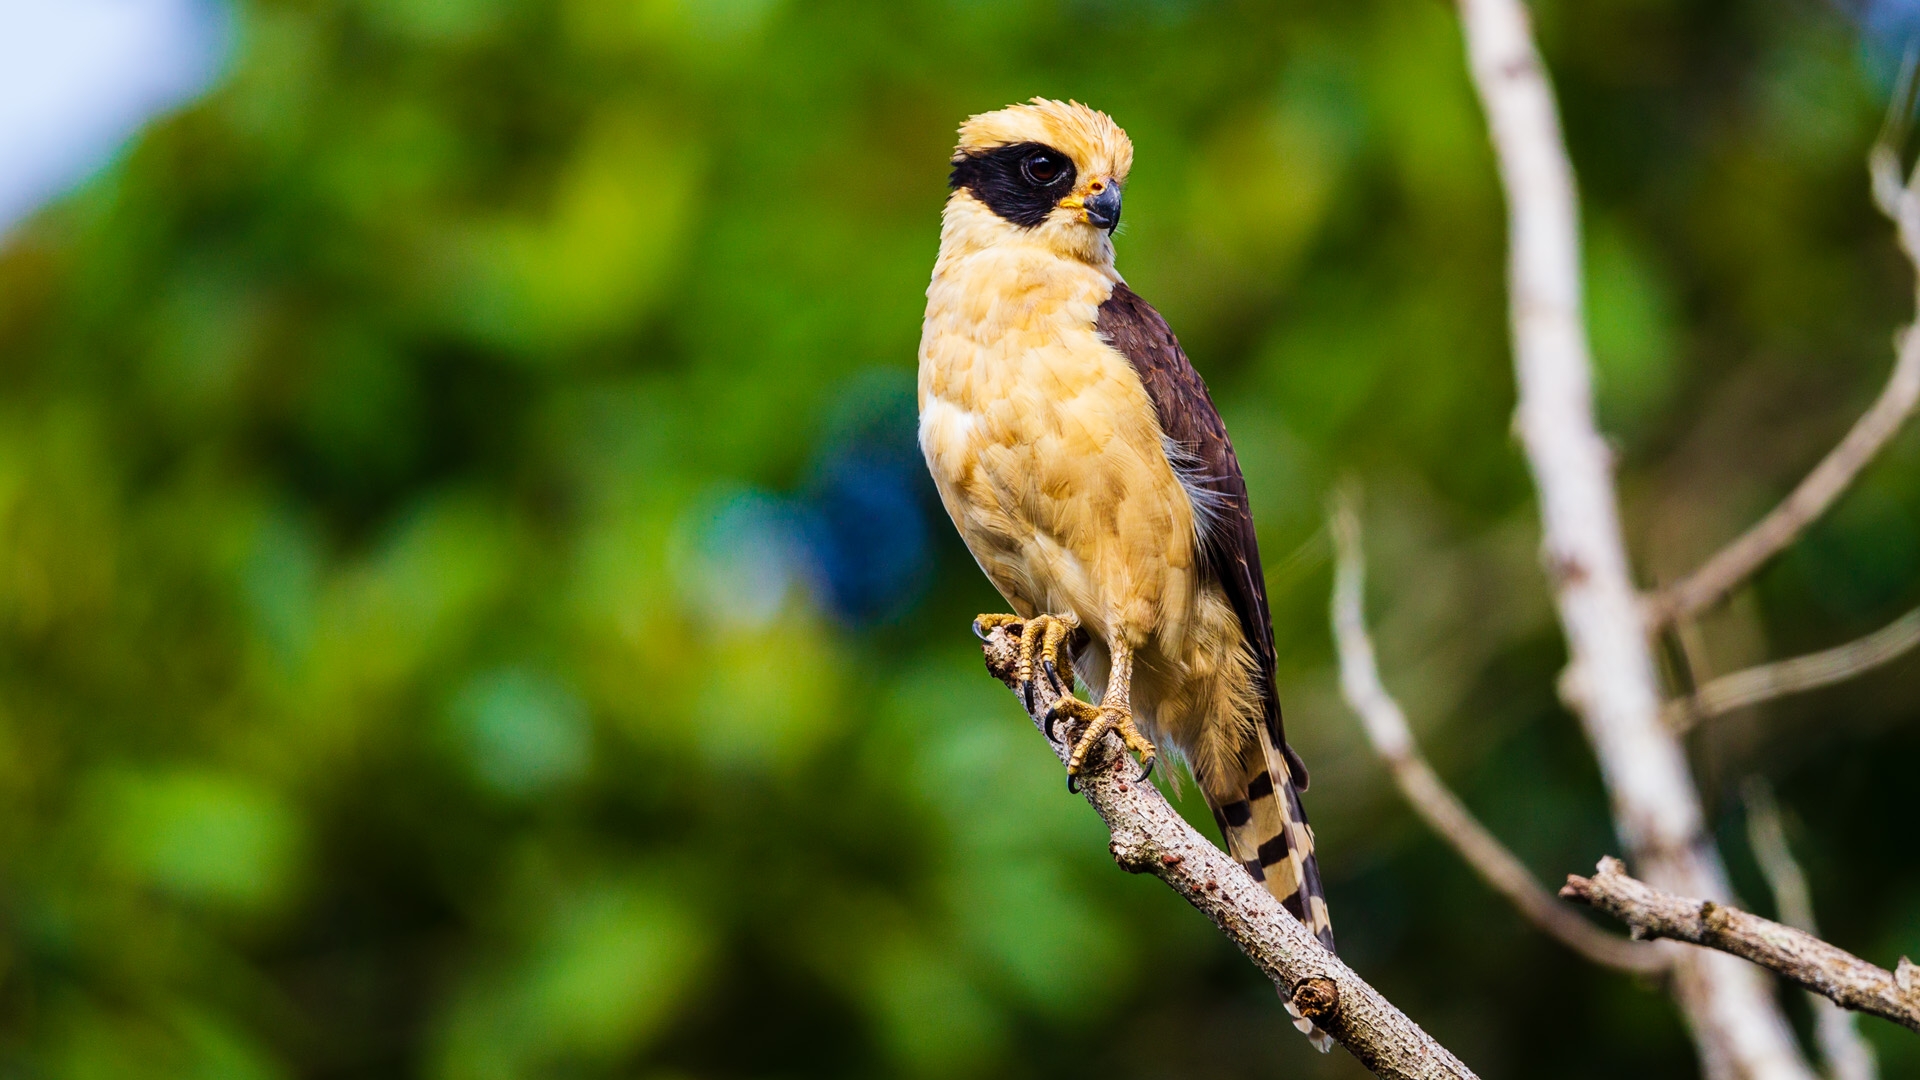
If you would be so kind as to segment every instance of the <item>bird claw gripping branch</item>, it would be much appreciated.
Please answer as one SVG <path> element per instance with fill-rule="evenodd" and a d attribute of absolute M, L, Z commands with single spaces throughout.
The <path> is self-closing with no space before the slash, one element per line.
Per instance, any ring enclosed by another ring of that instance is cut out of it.
<path fill-rule="evenodd" d="M 1078 621 L 1071 616 L 1038 615 L 1028 620 L 1012 614 L 981 614 L 973 621 L 973 632 L 984 641 L 996 629 L 1004 627 L 1008 632 L 1017 636 L 1020 643 L 1015 672 L 1027 710 L 1031 713 L 1035 709 L 1034 687 L 1036 660 L 1057 694 L 1071 695 L 1073 679 L 1070 649 L 1061 649 L 1079 629 Z M 1053 738 L 1049 721 L 1048 738 Z"/>
<path fill-rule="evenodd" d="M 1127 749 L 1139 755 L 1142 769 L 1136 782 L 1144 782 L 1150 777 L 1157 759 L 1157 748 L 1138 729 L 1127 706 L 1117 704 L 1093 705 L 1070 696 L 1062 696 L 1048 711 L 1046 721 L 1049 731 L 1057 720 L 1064 719 L 1085 724 L 1084 729 L 1075 743 L 1067 765 L 1067 785 L 1070 792 L 1077 791 L 1076 778 L 1084 769 L 1087 757 L 1103 736 L 1110 732 L 1117 734 Z"/>

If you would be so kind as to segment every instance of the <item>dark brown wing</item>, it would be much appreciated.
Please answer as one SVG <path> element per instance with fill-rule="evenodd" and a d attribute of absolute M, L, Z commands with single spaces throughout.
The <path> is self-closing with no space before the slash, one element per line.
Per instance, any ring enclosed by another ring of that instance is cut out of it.
<path fill-rule="evenodd" d="M 1205 385 L 1162 316 L 1121 282 L 1099 309 L 1095 330 L 1129 361 L 1147 389 L 1163 432 L 1173 443 L 1169 454 L 1194 500 L 1202 525 L 1202 554 L 1207 567 L 1224 589 L 1259 663 L 1266 725 L 1273 742 L 1286 756 L 1299 790 L 1307 789 L 1308 773 L 1285 739 L 1275 683 L 1276 655 L 1263 573 L 1244 478 L 1223 423 Z"/>

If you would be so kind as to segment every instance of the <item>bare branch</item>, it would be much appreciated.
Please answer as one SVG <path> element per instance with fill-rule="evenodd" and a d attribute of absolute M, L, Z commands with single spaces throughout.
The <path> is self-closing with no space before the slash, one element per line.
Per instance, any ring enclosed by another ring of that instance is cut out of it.
<path fill-rule="evenodd" d="M 1662 712 L 1667 725 L 1677 732 L 1684 732 L 1702 721 L 1755 704 L 1841 682 L 1899 658 L 1920 644 L 1920 608 L 1916 608 L 1883 628 L 1848 643 L 1824 651 L 1761 665 L 1710 680 L 1688 697 L 1668 702 Z"/>
<path fill-rule="evenodd" d="M 1815 937 L 1819 935 L 1806 876 L 1792 854 L 1770 785 L 1762 777 L 1754 776 L 1743 787 L 1750 846 L 1769 884 L 1781 922 Z M 1814 1035 L 1832 1080 L 1877 1080 L 1877 1059 L 1871 1046 L 1858 1032 L 1855 1013 L 1843 1009 L 1823 996 L 1808 991 L 1808 1000 L 1815 1020 Z"/>
<path fill-rule="evenodd" d="M 1654 595 L 1647 602 L 1647 621 L 1653 629 L 1713 606 L 1801 535 L 1805 528 L 1820 517 L 1895 436 L 1920 402 L 1920 335 L 1904 333 L 1891 378 L 1873 405 L 1862 415 L 1846 436 L 1773 511 L 1685 578 Z"/>
<path fill-rule="evenodd" d="M 1876 1015 L 1920 1032 L 1920 967 L 1903 957 L 1890 973 L 1810 934 L 1712 901 L 1681 897 L 1654 888 L 1627 875 L 1623 864 L 1610 857 L 1601 859 L 1593 879 L 1570 874 L 1560 896 L 1599 908 L 1629 924 L 1638 935 L 1686 942 L 1745 958 L 1846 1008 Z"/>
<path fill-rule="evenodd" d="M 1726 897 L 1730 892 L 1678 740 L 1660 721 L 1660 699 L 1640 601 L 1629 574 L 1608 450 L 1595 426 L 1591 388 L 1590 353 L 1584 324 L 1575 188 L 1554 98 L 1522 0 L 1459 0 L 1471 74 L 1486 116 L 1509 211 L 1509 299 L 1519 395 L 1516 424 L 1538 490 L 1545 555 L 1572 661 L 1562 689 L 1584 725 L 1611 797 L 1617 829 L 1643 873 L 1665 886 L 1698 895 Z M 1757 972 L 1729 960 L 1684 952 L 1678 955 L 1673 985 L 1709 1075 L 1782 1080 L 1813 1080 L 1778 1004 Z"/>
<path fill-rule="evenodd" d="M 1920 336 L 1907 329 L 1897 339 L 1895 367 L 1879 396 L 1839 443 L 1776 508 L 1688 576 L 1648 597 L 1645 607 L 1649 628 L 1655 629 L 1713 606 L 1799 537 L 1808 526 L 1826 512 L 1901 429 L 1920 402 Z M 1909 51 L 1878 142 L 1869 155 L 1871 187 L 1876 204 L 1896 226 L 1899 243 L 1911 263 L 1920 271 L 1920 199 L 1913 180 L 1903 179 L 1898 148 L 1906 136 L 1915 94 L 1915 52 Z"/>
<path fill-rule="evenodd" d="M 1666 971 L 1670 961 L 1659 948 L 1606 933 L 1558 902 L 1506 846 L 1477 820 L 1441 780 L 1420 752 L 1401 708 L 1382 683 L 1364 613 L 1365 565 L 1358 518 L 1348 497 L 1337 500 L 1330 519 L 1337 555 L 1332 617 L 1338 651 L 1343 695 L 1360 718 L 1374 748 L 1387 766 L 1405 798 L 1428 825 L 1448 843 L 1490 887 L 1508 899 L 1534 926 L 1596 964 L 1628 972 L 1650 974 Z"/>
<path fill-rule="evenodd" d="M 1080 789 L 1111 831 L 1110 849 L 1120 867 L 1135 873 L 1152 872 L 1216 924 L 1274 983 L 1284 999 L 1344 1046 L 1375 1075 L 1400 1080 L 1473 1080 L 1474 1073 L 1332 954 L 1257 881 L 1183 819 L 1151 783 L 1132 779 L 1135 766 L 1110 737 L 1096 750 L 1080 780 Z M 1002 626 L 989 635 L 983 649 L 989 671 L 1021 696 L 1014 674 L 1018 643 Z M 1059 696 L 1044 680 L 1036 680 L 1028 712 L 1039 730 L 1045 731 L 1044 717 Z M 1064 764 L 1070 746 L 1052 744 Z"/>

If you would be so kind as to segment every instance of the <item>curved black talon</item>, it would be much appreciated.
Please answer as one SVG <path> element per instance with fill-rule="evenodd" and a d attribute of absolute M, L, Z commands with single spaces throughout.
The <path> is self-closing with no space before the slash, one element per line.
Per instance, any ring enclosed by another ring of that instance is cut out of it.
<path fill-rule="evenodd" d="M 1035 706 L 1035 696 L 1034 681 L 1030 678 L 1023 683 L 1022 688 L 1026 710 L 1031 714 L 1034 710 Z"/>
<path fill-rule="evenodd" d="M 1043 667 L 1056 693 L 1061 694 L 1065 693 L 1053 660 L 1043 660 Z"/>
<path fill-rule="evenodd" d="M 980 641 L 985 642 L 990 641 L 990 634 L 983 631 L 978 620 L 974 620 L 970 625 L 972 632 Z"/>
<path fill-rule="evenodd" d="M 1078 794 L 1077 779 L 1073 772 L 1067 775 L 1066 787 L 1069 794 Z"/>
<path fill-rule="evenodd" d="M 1050 743 L 1056 743 L 1060 741 L 1055 734 L 1055 726 L 1062 717 L 1063 713 L 1063 706 L 1070 698 L 1063 697 L 1056 700 L 1048 709 L 1043 718 L 1043 729 Z"/>
<path fill-rule="evenodd" d="M 1157 757 L 1149 757 L 1145 762 L 1139 777 L 1137 778 L 1136 783 L 1144 783 L 1148 781 L 1152 774 L 1157 761 Z"/>

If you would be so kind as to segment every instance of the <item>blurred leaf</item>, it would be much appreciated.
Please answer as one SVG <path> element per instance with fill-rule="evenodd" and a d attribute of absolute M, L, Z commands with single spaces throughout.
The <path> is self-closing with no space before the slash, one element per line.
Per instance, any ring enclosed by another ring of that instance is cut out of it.
<path fill-rule="evenodd" d="M 182 899 L 248 910 L 262 909 L 285 898 L 304 859 L 303 825 L 296 811 L 273 791 L 248 778 L 211 772 L 182 770 L 156 773 L 106 772 L 92 780 L 92 812 L 99 818 L 106 852 L 117 868 Z"/>
<path fill-rule="evenodd" d="M 871 958 L 868 991 L 880 1028 L 881 1039 L 901 1070 L 911 1075 L 939 1077 L 971 1074 L 996 1053 L 1004 1036 L 1001 1020 L 985 997 L 954 967 L 947 954 L 903 934 L 883 940 Z"/>
<path fill-rule="evenodd" d="M 446 1019 L 437 1055 L 436 1074 L 449 1080 L 550 1075 L 555 1068 L 611 1064 L 640 1046 L 679 1010 L 709 948 L 707 929 L 682 901 L 652 883 L 616 879 L 582 883 L 538 915 L 533 938 L 508 965 L 467 981 Z"/>
<path fill-rule="evenodd" d="M 542 793 L 580 780 L 590 763 L 591 731 L 583 703 L 566 686 L 550 676 L 518 668 L 506 668 L 477 675 L 461 688 L 450 709 L 449 721 L 479 781 L 503 795 L 524 796 Z"/>
<path fill-rule="evenodd" d="M 1217 249 L 1246 265 L 1246 272 L 1282 282 L 1287 281 L 1333 205 L 1355 138 L 1353 108 L 1332 79 L 1301 76 L 1288 79 L 1287 90 L 1272 107 L 1248 112 L 1222 124 L 1190 167 L 1189 210 L 1195 232 Z"/>
<path fill-rule="evenodd" d="M 465 42 L 497 28 L 514 5 L 512 0 L 363 0 L 362 6 L 373 21 L 385 28 L 428 44 L 447 44 Z"/>
<path fill-rule="evenodd" d="M 840 666 L 832 644 L 813 624 L 793 621 L 775 626 L 765 633 L 731 635 L 708 655 L 695 715 L 690 718 L 692 742 L 713 765 L 754 769 L 786 769 L 800 764 L 824 741 L 843 729 L 849 717 L 837 707 L 840 699 Z"/>
<path fill-rule="evenodd" d="M 1668 403 L 1675 388 L 1679 348 L 1671 288 L 1645 253 L 1616 226 L 1603 222 L 1592 225 L 1586 245 L 1588 316 L 1595 368 L 1596 393 L 1602 425 L 1610 430 L 1631 434 L 1643 428 Z"/>
<path fill-rule="evenodd" d="M 592 342 L 640 321 L 662 292 L 698 206 L 699 152 L 644 112 L 617 111 L 601 116 L 556 181 L 548 208 L 536 216 L 511 216 L 456 225 L 448 263 L 449 313 L 454 323 L 485 342 L 536 356 Z"/>

